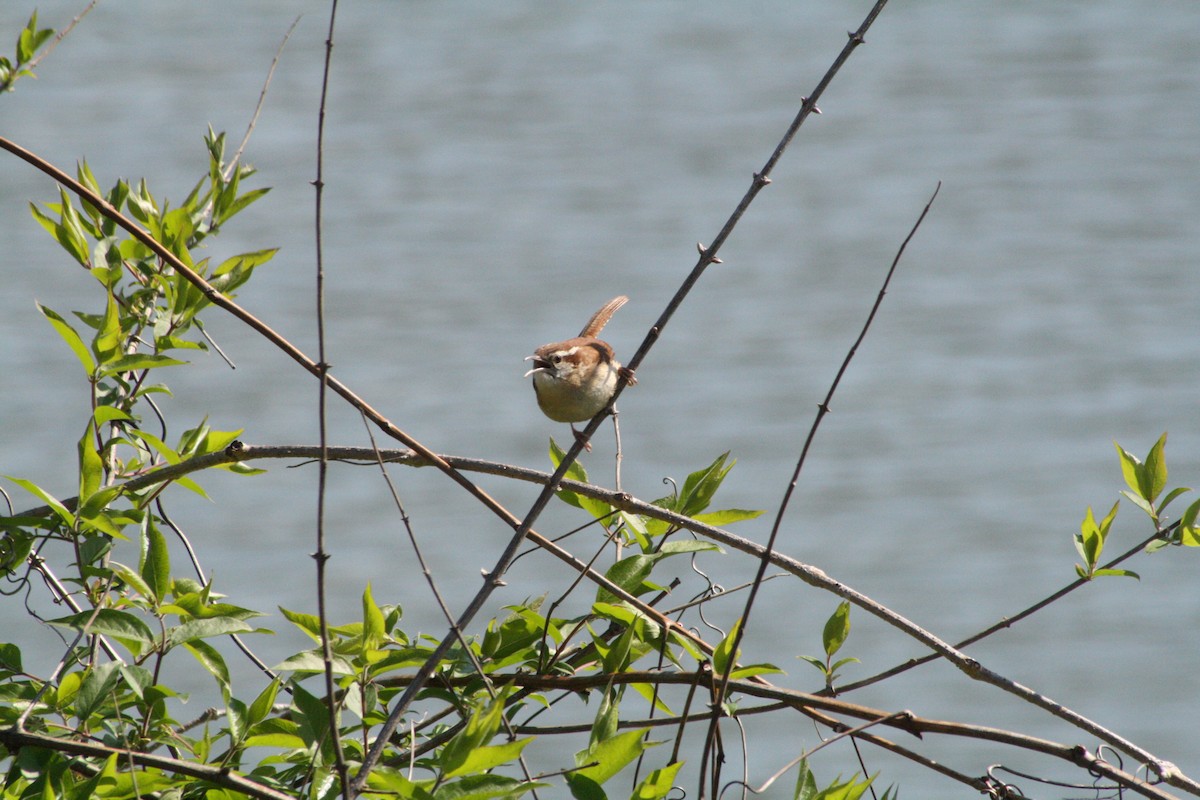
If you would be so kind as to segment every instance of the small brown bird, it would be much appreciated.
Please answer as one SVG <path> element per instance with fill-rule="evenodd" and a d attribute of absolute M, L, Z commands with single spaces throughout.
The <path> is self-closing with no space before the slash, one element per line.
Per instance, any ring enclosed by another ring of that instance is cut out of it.
<path fill-rule="evenodd" d="M 618 296 L 609 301 L 594 314 L 576 338 L 540 346 L 526 361 L 533 360 L 534 366 L 524 376 L 534 376 L 532 381 L 539 406 L 546 416 L 555 421 L 571 423 L 588 421 L 605 408 L 613 396 L 620 378 L 630 385 L 637 383 L 633 373 L 619 364 L 610 345 L 596 337 L 618 309 L 628 301 L 627 296 Z M 590 446 L 571 424 L 572 434 L 590 450 Z"/>

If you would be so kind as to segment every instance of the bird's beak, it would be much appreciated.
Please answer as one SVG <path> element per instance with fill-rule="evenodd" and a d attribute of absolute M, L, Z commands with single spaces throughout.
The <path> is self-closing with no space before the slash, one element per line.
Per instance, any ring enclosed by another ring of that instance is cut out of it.
<path fill-rule="evenodd" d="M 528 361 L 532 360 L 535 362 L 535 366 L 525 373 L 523 377 L 527 378 L 536 372 L 548 371 L 549 366 L 546 362 L 540 359 L 535 355 L 530 355 L 523 360 Z"/>

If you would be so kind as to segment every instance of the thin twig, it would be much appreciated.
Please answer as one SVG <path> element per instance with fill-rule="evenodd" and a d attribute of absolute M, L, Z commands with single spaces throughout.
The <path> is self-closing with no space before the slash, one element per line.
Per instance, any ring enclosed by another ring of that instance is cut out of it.
<path fill-rule="evenodd" d="M 232 171 L 239 162 L 255 128 L 265 102 L 265 99 L 283 50 L 301 18 L 297 16 L 288 29 L 278 47 L 273 58 L 263 85 L 254 111 L 242 140 L 228 166 L 225 175 L 226 181 L 233 175 Z"/>
<path fill-rule="evenodd" d="M 955 644 L 955 648 L 961 650 L 998 632 L 1009 628 L 1055 602 L 1070 593 L 1092 583 L 1092 579 L 1080 578 L 1013 615 L 1004 617 L 989 627 L 970 636 Z M 912 659 L 897 666 L 855 682 L 837 688 L 838 693 L 843 694 L 865 687 L 941 658 L 939 653 L 931 653 L 919 658 Z M 1108 562 L 1101 565 L 1099 569 L 1112 569 L 1137 554 L 1143 552 L 1148 545 L 1163 538 L 1179 525 L 1177 521 L 1161 531 L 1157 531 Z"/>
<path fill-rule="evenodd" d="M 335 769 L 338 776 L 343 798 L 350 800 L 353 796 L 349 783 L 349 770 L 345 759 L 339 725 L 339 704 L 334 702 L 336 684 L 327 610 L 326 566 L 330 557 L 325 547 L 325 511 L 327 492 L 328 454 L 327 407 L 329 367 L 326 357 L 324 290 L 325 279 L 322 240 L 323 228 L 324 142 L 328 89 L 338 0 L 331 0 L 317 122 L 316 177 L 312 183 L 315 189 L 314 221 L 316 275 L 315 289 L 318 350 L 317 368 L 319 373 L 318 400 L 319 445 L 316 532 L 316 551 L 312 554 L 316 567 L 316 583 L 318 614 L 330 736 L 335 758 Z"/>
<path fill-rule="evenodd" d="M 809 430 L 789 483 L 780 504 L 741 616 L 741 622 L 734 635 L 730 652 L 736 653 L 748 627 L 752 609 L 775 547 L 790 500 L 798 484 L 800 474 L 822 420 L 829 412 L 830 402 L 859 347 L 865 338 L 886 294 L 888 287 L 903 254 L 928 213 L 941 187 L 940 181 L 932 195 L 896 253 L 875 301 L 859 334 L 847 353 L 823 401 L 819 404 L 817 414 Z M 731 660 L 722 677 L 722 687 L 727 682 L 735 667 Z M 715 731 L 718 721 L 714 719 L 710 724 L 710 737 Z M 724 693 L 723 689 L 718 692 L 717 703 L 723 702 Z"/>

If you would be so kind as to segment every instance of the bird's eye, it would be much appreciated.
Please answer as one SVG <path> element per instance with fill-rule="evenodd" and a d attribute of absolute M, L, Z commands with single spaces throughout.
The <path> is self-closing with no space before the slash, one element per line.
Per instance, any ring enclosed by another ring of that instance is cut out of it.
<path fill-rule="evenodd" d="M 562 362 L 563 358 L 561 354 L 556 354 L 552 356 L 552 362 L 555 364 L 559 364 Z"/>

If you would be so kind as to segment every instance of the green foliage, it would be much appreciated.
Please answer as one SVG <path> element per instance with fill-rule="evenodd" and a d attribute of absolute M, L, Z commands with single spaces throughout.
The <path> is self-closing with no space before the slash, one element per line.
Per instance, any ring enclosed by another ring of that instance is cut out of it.
<path fill-rule="evenodd" d="M 1119 507 L 1119 500 L 1099 524 L 1095 521 L 1091 507 L 1087 508 L 1079 533 L 1075 535 L 1075 543 L 1077 550 L 1084 559 L 1084 565 L 1076 565 L 1076 572 L 1081 578 L 1090 579 L 1100 576 L 1121 575 L 1137 578 L 1137 574 L 1127 570 L 1113 569 L 1099 569 L 1098 565 L 1104 545 Z"/>
<path fill-rule="evenodd" d="M 1153 521 L 1158 522 L 1158 511 L 1153 505 L 1166 485 L 1168 473 L 1163 453 L 1167 436 L 1165 432 L 1152 448 L 1143 462 L 1114 442 L 1120 459 L 1123 476 L 1129 489 L 1121 492 L 1146 512 Z M 1180 492 L 1176 489 L 1164 504 L 1168 503 Z"/>
<path fill-rule="evenodd" d="M 1200 533 L 1195 525 L 1200 512 L 1200 500 L 1194 501 L 1174 524 L 1167 524 L 1162 516 L 1167 507 L 1176 499 L 1192 490 L 1186 487 L 1176 487 L 1167 491 L 1168 471 L 1165 455 L 1167 433 L 1163 433 L 1151 448 L 1143 461 L 1114 442 L 1127 489 L 1120 492 L 1145 513 L 1153 523 L 1156 535 L 1145 548 L 1149 554 L 1168 546 L 1200 546 Z M 1118 508 L 1119 500 L 1102 521 L 1096 523 L 1090 506 L 1086 511 L 1080 532 L 1075 535 L 1075 546 L 1085 562 L 1074 567 L 1081 578 L 1090 579 L 1103 576 L 1124 576 L 1138 578 L 1137 574 L 1129 570 L 1099 567 L 1100 557 Z"/>
<path fill-rule="evenodd" d="M 844 782 L 839 776 L 832 784 L 820 790 L 806 759 L 802 759 L 799 765 L 797 781 L 793 795 L 796 800 L 858 800 L 870 787 L 875 777 L 860 779 L 857 774 Z M 896 796 L 890 787 L 882 796 L 883 800 L 893 800 Z"/>
<path fill-rule="evenodd" d="M 824 626 L 822 636 L 823 647 L 825 655 L 823 659 L 805 655 L 799 657 L 821 671 L 827 688 L 832 689 L 840 668 L 850 663 L 858 663 L 860 659 L 848 657 L 833 661 L 833 657 L 842 647 L 850 633 L 850 605 L 848 601 L 843 601 L 837 607 Z"/>
<path fill-rule="evenodd" d="M 38 17 L 36 9 L 31 15 L 26 25 L 20 32 L 17 38 L 14 58 L 0 56 L 0 92 L 11 91 L 16 81 L 21 77 L 34 76 L 31 64 L 38 52 L 55 34 L 54 29 L 42 29 L 38 27 Z"/>

